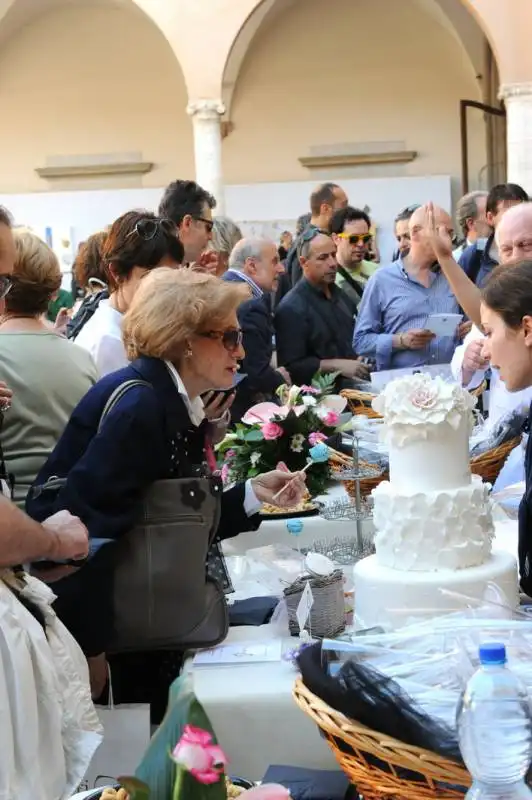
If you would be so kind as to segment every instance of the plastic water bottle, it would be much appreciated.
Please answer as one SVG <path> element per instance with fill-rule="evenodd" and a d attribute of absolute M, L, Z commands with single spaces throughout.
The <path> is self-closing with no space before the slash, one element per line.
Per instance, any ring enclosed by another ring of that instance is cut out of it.
<path fill-rule="evenodd" d="M 480 647 L 479 654 L 481 666 L 470 679 L 460 700 L 457 711 L 457 724 L 460 747 L 463 759 L 473 779 L 473 783 L 466 796 L 467 800 L 516 800 L 520 798 L 532 798 L 532 794 L 524 780 L 532 760 L 532 727 L 530 703 L 526 687 L 507 667 L 506 650 L 503 644 L 490 643 Z"/>

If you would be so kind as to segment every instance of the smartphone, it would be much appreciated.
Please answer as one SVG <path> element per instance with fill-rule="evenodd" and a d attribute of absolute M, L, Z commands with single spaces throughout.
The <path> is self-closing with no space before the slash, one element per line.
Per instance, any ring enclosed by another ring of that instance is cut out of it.
<path fill-rule="evenodd" d="M 215 395 L 222 395 L 227 397 L 235 392 L 237 387 L 247 378 L 247 374 L 237 373 L 234 378 L 233 385 L 232 387 L 225 389 L 215 389 L 210 391 L 214 391 Z M 206 392 L 202 396 L 203 399 L 210 392 Z"/>

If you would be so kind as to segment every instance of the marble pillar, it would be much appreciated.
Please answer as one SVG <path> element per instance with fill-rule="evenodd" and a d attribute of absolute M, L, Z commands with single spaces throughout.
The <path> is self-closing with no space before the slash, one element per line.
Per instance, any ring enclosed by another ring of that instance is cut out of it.
<path fill-rule="evenodd" d="M 503 84 L 500 89 L 500 96 L 505 102 L 507 113 L 507 181 L 521 185 L 532 197 L 532 82 L 522 83 Z"/>
<path fill-rule="evenodd" d="M 224 193 L 222 163 L 222 145 L 221 122 L 225 109 L 223 103 L 219 100 L 204 99 L 190 103 L 186 111 L 192 118 L 194 137 L 196 180 L 200 185 L 214 196 L 217 202 L 216 214 L 221 216 L 224 212 Z"/>

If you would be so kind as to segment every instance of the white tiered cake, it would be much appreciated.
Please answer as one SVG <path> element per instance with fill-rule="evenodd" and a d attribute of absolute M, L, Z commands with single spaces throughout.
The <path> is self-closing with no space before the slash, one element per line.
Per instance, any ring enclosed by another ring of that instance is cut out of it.
<path fill-rule="evenodd" d="M 380 625 L 398 627 L 411 618 L 425 618 L 454 611 L 468 603 L 442 594 L 442 588 L 470 597 L 482 598 L 488 583 L 495 583 L 514 606 L 518 604 L 517 560 L 508 552 L 492 552 L 493 526 L 489 494 L 490 486 L 470 472 L 468 447 L 474 401 L 462 387 L 421 373 L 392 381 L 372 405 L 384 417 L 386 438 L 389 446 L 390 481 L 382 482 L 373 492 L 376 554 L 359 562 L 355 567 L 355 617 L 358 625 L 365 627 Z"/>

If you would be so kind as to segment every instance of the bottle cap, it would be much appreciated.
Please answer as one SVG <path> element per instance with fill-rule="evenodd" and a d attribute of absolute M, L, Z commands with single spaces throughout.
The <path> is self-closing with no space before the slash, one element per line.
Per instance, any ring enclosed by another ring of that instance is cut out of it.
<path fill-rule="evenodd" d="M 504 644 L 500 643 L 487 643 L 480 646 L 479 653 L 480 663 L 484 665 L 490 665 L 505 664 L 507 660 L 506 655 L 506 649 Z"/>

